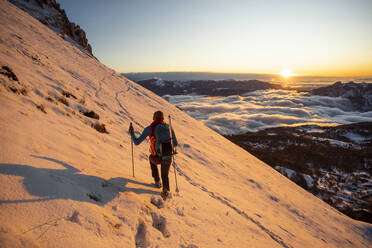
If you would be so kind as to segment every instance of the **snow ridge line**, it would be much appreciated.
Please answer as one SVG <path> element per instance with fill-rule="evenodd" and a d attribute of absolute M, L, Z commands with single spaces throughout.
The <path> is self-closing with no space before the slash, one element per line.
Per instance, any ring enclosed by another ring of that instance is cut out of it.
<path fill-rule="evenodd" d="M 243 211 L 239 209 L 226 200 L 221 197 L 210 191 L 203 186 L 195 182 L 182 171 L 178 166 L 174 166 L 174 167 L 180 175 L 184 177 L 190 184 L 198 188 L 207 193 L 211 197 L 219 201 L 223 204 L 224 204 L 233 210 L 240 215 L 244 217 L 256 225 L 263 231 L 269 235 L 272 239 L 283 247 L 286 248 L 290 248 L 292 247 L 286 244 L 285 244 L 282 238 L 271 231 L 264 226 L 258 221 L 249 216 Z"/>

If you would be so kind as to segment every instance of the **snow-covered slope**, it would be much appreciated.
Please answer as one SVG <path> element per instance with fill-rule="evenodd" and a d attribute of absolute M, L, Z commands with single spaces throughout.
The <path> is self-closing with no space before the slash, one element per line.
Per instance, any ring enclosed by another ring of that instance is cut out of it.
<path fill-rule="evenodd" d="M 262 162 L 149 91 L 121 76 L 65 41 L 38 21 L 5 0 L 0 0 L 0 138 L 0 247 L 226 247 L 371 247 L 372 226 L 348 218 L 299 187 Z M 159 190 L 151 186 L 152 179 L 147 158 L 148 144 L 144 143 L 134 149 L 136 178 L 132 177 L 130 140 L 127 131 L 130 122 L 134 122 L 135 130 L 140 130 L 151 121 L 152 113 L 159 108 L 173 117 L 173 125 L 180 143 L 176 160 L 178 168 L 177 176 L 180 192 L 174 193 L 175 186 L 173 168 L 170 174 L 173 197 L 163 205 L 159 204 Z M 101 133 L 90 127 L 97 122 L 105 125 L 108 133 Z M 85 116 L 81 112 L 93 111 L 99 115 L 99 121 Z"/>

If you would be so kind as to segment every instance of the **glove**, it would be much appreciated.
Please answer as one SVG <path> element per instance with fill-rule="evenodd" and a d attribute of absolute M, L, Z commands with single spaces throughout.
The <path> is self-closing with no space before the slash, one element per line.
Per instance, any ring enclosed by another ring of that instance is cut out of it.
<path fill-rule="evenodd" d="M 134 129 L 131 122 L 129 128 L 129 133 L 133 133 L 134 131 Z"/>

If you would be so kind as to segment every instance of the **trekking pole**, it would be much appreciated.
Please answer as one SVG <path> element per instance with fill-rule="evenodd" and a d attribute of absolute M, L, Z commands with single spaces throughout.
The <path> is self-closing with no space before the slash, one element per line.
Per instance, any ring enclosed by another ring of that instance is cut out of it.
<path fill-rule="evenodd" d="M 179 190 L 177 182 L 176 170 L 175 161 L 173 157 L 172 159 L 173 166 L 174 168 L 175 178 L 176 188 L 176 192 L 179 192 Z"/>
<path fill-rule="evenodd" d="M 175 157 L 174 159 L 176 152 L 174 151 L 173 140 L 173 135 L 171 123 L 171 117 L 169 114 L 168 118 L 169 116 L 169 121 L 170 133 L 172 149 L 172 164 L 174 168 L 175 179 L 176 187 L 176 192 L 180 192 L 179 191 L 177 180 L 176 172 Z"/>
<path fill-rule="evenodd" d="M 131 136 L 131 148 L 132 162 L 132 171 L 133 177 L 135 177 L 134 170 L 134 164 L 133 149 L 133 140 Z M 130 129 L 133 130 L 133 127 L 131 122 L 130 125 Z"/>

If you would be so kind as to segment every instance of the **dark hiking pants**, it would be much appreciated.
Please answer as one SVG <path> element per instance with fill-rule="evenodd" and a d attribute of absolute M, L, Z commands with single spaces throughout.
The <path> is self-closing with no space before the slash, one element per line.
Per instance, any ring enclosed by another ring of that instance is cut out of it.
<path fill-rule="evenodd" d="M 171 159 L 167 159 L 159 161 L 157 161 L 151 158 L 152 155 L 151 154 L 149 159 L 152 173 L 152 176 L 156 182 L 160 180 L 157 164 L 161 164 L 161 176 L 163 187 L 163 191 L 166 191 L 164 190 L 170 191 L 169 184 L 169 180 L 168 176 L 171 163 L 172 160 Z"/>

